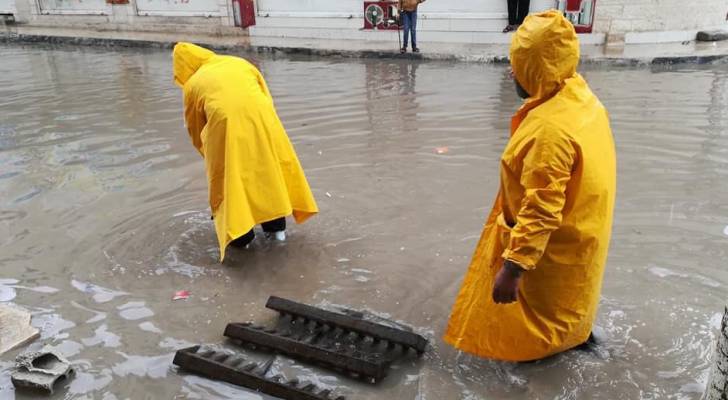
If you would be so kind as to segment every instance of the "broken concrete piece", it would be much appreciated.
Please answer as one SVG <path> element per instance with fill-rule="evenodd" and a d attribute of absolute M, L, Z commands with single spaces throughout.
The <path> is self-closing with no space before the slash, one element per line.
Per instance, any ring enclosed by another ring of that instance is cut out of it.
<path fill-rule="evenodd" d="M 728 39 L 728 31 L 720 30 L 715 30 L 711 31 L 702 31 L 698 32 L 696 39 L 699 41 L 707 42 L 722 41 Z"/>
<path fill-rule="evenodd" d="M 40 335 L 38 330 L 30 325 L 31 319 L 30 313 L 18 308 L 4 305 L 0 305 L 0 356 L 6 352 L 17 348 L 37 339 Z"/>
<path fill-rule="evenodd" d="M 47 394 L 52 394 L 55 384 L 59 381 L 69 378 L 73 372 L 69 362 L 62 356 L 54 351 L 44 349 L 40 351 L 22 354 L 16 358 L 17 369 L 11 376 L 12 383 L 17 388 L 25 388 L 43 392 Z"/>

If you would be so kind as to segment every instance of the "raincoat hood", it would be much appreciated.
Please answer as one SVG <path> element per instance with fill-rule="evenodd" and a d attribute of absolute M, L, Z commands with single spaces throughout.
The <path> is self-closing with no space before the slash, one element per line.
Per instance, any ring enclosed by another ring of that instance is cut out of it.
<path fill-rule="evenodd" d="M 572 24 L 559 12 L 555 10 L 530 15 L 513 36 L 510 51 L 511 66 L 518 82 L 530 95 L 529 102 L 547 99 L 555 94 L 564 84 L 566 80 L 575 76 L 580 54 L 578 38 Z"/>
<path fill-rule="evenodd" d="M 203 64 L 216 55 L 214 52 L 193 44 L 184 42 L 180 42 L 175 45 L 173 52 L 173 66 L 174 80 L 177 85 L 182 87 L 190 78 Z"/>

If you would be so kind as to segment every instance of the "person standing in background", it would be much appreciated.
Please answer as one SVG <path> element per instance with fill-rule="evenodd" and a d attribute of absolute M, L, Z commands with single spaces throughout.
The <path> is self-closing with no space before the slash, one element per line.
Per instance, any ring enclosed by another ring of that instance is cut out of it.
<path fill-rule="evenodd" d="M 514 31 L 522 24 L 529 12 L 530 4 L 530 0 L 508 0 L 508 17 L 509 21 L 508 25 L 504 28 L 503 32 L 506 33 Z"/>
<path fill-rule="evenodd" d="M 404 30 L 403 46 L 400 53 L 406 53 L 409 39 L 411 34 L 412 51 L 415 53 L 419 52 L 416 42 L 417 9 L 419 4 L 426 0 L 399 0 L 399 8 Z"/>

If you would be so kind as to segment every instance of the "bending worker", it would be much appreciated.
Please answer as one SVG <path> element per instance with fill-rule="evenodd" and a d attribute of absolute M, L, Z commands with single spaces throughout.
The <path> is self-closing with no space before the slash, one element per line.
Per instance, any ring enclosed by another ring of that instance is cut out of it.
<path fill-rule="evenodd" d="M 271 96 L 264 79 L 258 69 L 244 59 L 230 56 L 220 56 L 208 50 L 189 43 L 178 43 L 173 50 L 173 66 L 175 83 L 183 88 L 186 125 L 193 144 L 204 158 L 209 186 L 209 200 L 220 249 L 220 260 L 224 260 L 226 245 L 245 246 L 254 239 L 254 225 L 262 223 L 265 233 L 279 240 L 285 240 L 286 216 L 292 215 L 299 224 L 317 213 L 318 209 L 296 154 L 278 117 Z"/>
<path fill-rule="evenodd" d="M 611 229 L 616 187 L 616 165 L 614 144 L 606 110 L 576 70 L 579 59 L 579 43 L 572 24 L 555 10 L 528 17 L 513 37 L 510 51 L 512 71 L 519 94 L 526 101 L 512 119 L 510 139 L 501 158 L 500 190 L 477 247 L 452 313 L 444 340 L 458 349 L 483 357 L 509 361 L 528 361 L 540 359 L 584 344 L 589 339 L 598 306 Z"/>

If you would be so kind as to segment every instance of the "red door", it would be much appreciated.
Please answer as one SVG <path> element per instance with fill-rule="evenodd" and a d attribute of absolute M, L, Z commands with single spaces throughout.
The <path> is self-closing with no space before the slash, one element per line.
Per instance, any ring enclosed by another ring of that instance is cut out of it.
<path fill-rule="evenodd" d="M 235 26 L 238 26 L 244 28 L 255 25 L 256 24 L 255 17 L 255 11 L 254 0 L 233 0 L 233 4 L 234 22 Z"/>

